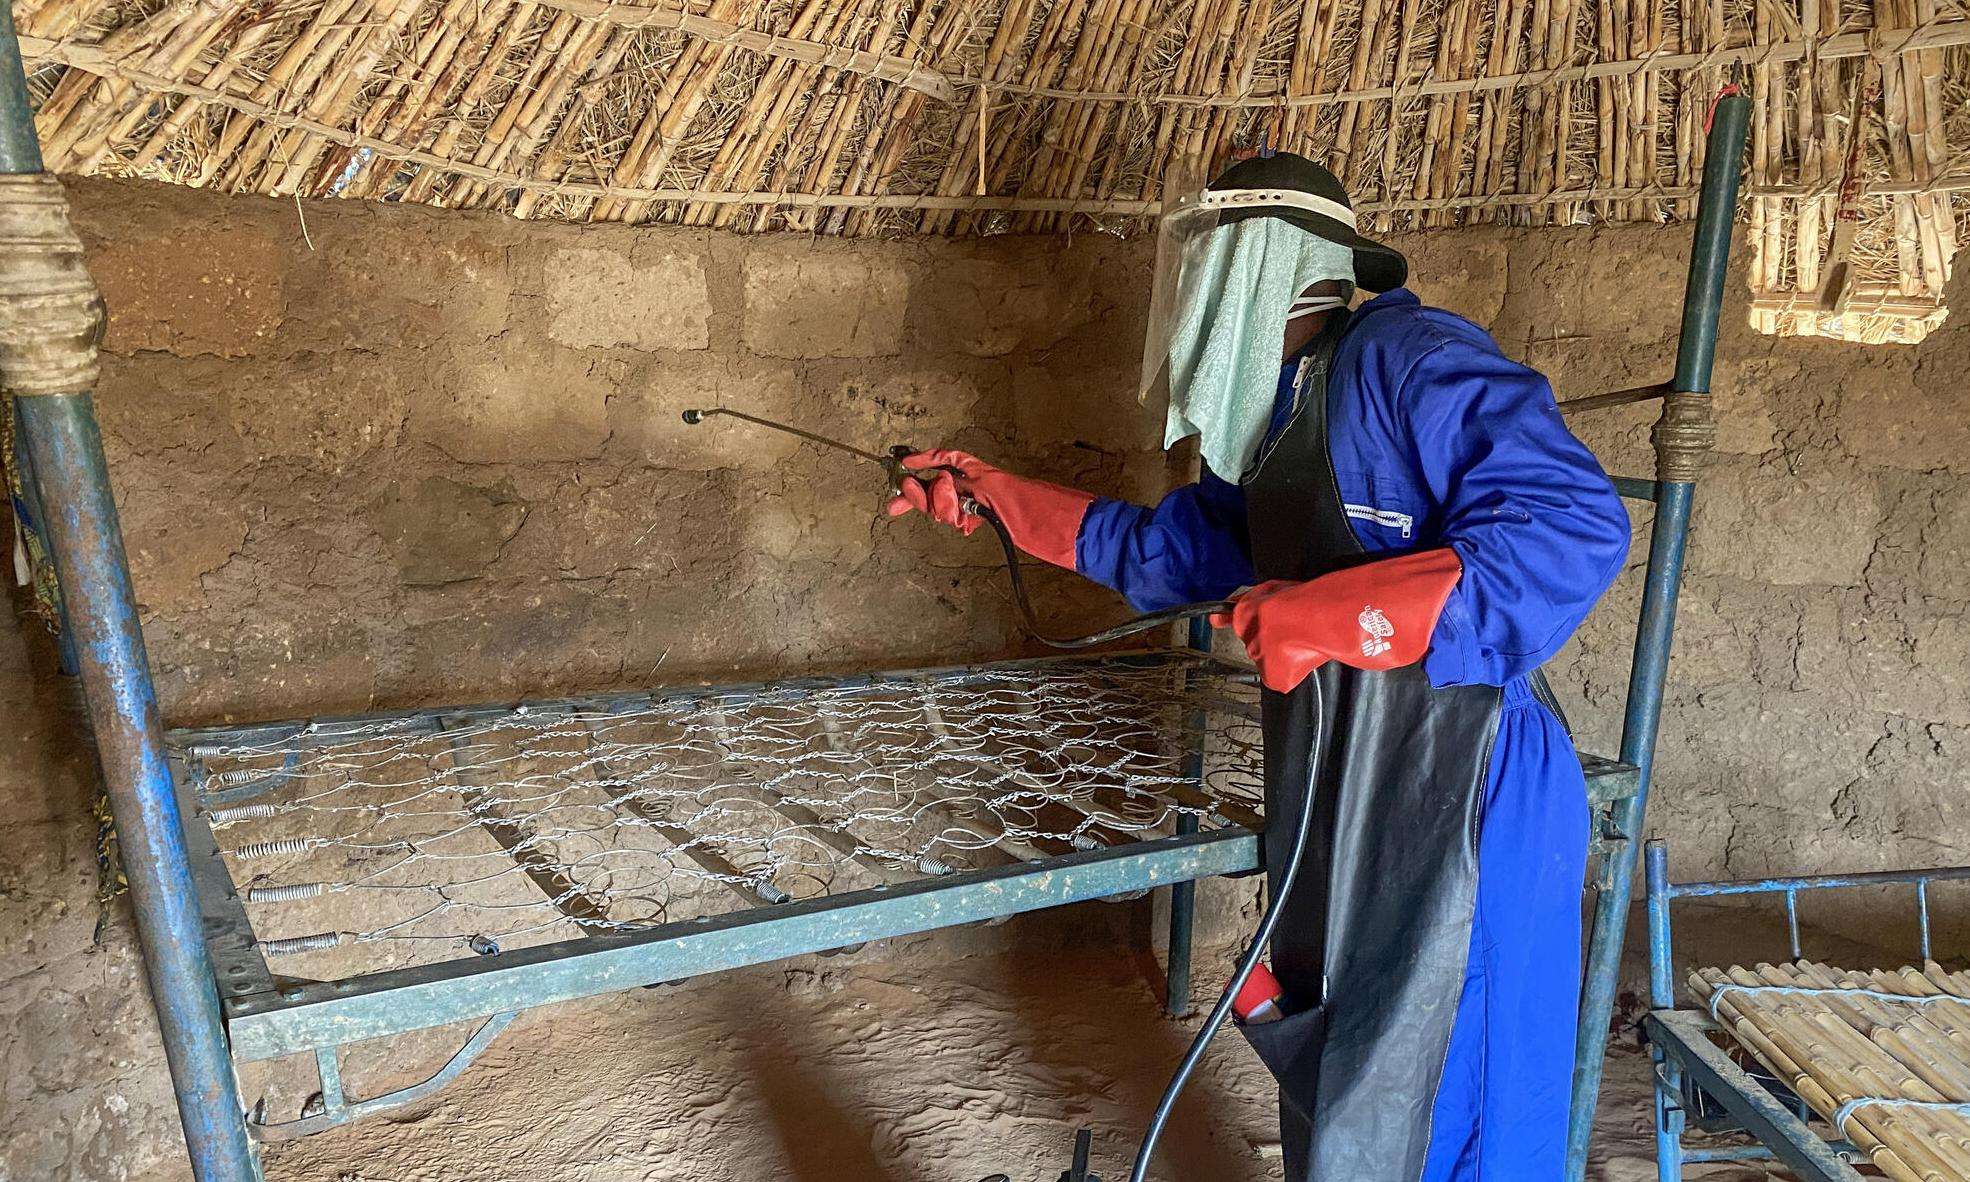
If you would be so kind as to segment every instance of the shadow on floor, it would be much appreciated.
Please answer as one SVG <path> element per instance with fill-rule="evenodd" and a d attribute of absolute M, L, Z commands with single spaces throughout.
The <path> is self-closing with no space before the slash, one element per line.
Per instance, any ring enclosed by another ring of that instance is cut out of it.
<path fill-rule="evenodd" d="M 868 1104 L 858 1102 L 859 1088 L 849 1074 L 829 1069 L 826 1055 L 817 1046 L 801 1046 L 799 1039 L 781 1038 L 775 1047 L 747 1041 L 743 1055 L 749 1089 L 767 1111 L 790 1168 L 786 1182 L 840 1182 L 846 1178 L 876 1182 L 902 1182 L 880 1158 L 875 1146 L 875 1129 Z M 791 1035 L 790 1028 L 776 1024 L 777 1034 Z M 732 1014 L 727 1021 L 742 1022 L 745 1016 Z"/>
<path fill-rule="evenodd" d="M 1012 921 L 1004 926 L 1008 945 L 992 979 L 1025 1031 L 1021 1044 L 1049 1074 L 1065 1078 L 1084 1075 L 1090 1090 L 1106 1098 L 1121 1118 L 1095 1130 L 1096 1172 L 1106 1179 L 1126 1179 L 1146 1127 L 1201 1021 L 1194 1011 L 1179 1021 L 1164 1012 L 1164 963 L 1151 951 L 1150 920 L 1154 910 L 1146 899 L 1133 905 L 1083 904 L 1085 911 L 1127 905 L 1126 913 L 1102 917 L 1130 931 L 1111 953 L 1083 952 L 1062 957 L 1052 945 L 1053 924 Z M 1229 1055 L 1246 1055 L 1235 1030 L 1220 1031 L 1218 1048 L 1195 1072 L 1156 1149 L 1153 1177 L 1238 1182 L 1268 1176 L 1252 1145 L 1213 1118 L 1226 1110 L 1251 1107 L 1252 1097 L 1229 1094 L 1225 1074 L 1215 1069 Z M 1079 1118 L 1091 1105 L 1063 1104 L 1058 1169 L 1066 1170 Z M 1055 968 L 1046 976 L 1016 979 L 1016 966 L 1050 962 Z M 1272 1084 L 1262 1072 L 1247 1071 L 1234 1078 L 1265 1088 L 1269 1104 Z M 1200 980 L 1193 996 L 1214 1001 L 1213 986 Z M 1077 1054 L 1077 1040 L 1091 1038 L 1101 1044 Z M 1124 1009 L 1114 1004 L 1118 994 L 1136 1003 Z M 1053 1182 L 1057 1172 L 1035 1182 Z"/>

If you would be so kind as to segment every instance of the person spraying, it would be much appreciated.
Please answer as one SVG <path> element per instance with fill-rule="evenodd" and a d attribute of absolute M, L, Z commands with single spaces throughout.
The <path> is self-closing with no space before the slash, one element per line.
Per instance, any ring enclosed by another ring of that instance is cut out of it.
<path fill-rule="evenodd" d="M 1201 477 L 1146 507 L 1010 474 L 964 452 L 938 448 L 905 459 L 923 478 L 902 482 L 888 508 L 972 532 L 988 509 L 1021 551 L 1117 590 L 1142 612 L 1231 597 L 1227 624 L 1244 644 L 1263 682 L 1267 887 L 1280 906 L 1271 941 L 1271 1020 L 1241 1027 L 1277 1080 L 1287 1182 L 1539 1182 L 1562 1177 L 1579 976 L 1579 906 L 1590 828 L 1584 778 L 1564 722 L 1538 670 L 1576 629 L 1621 569 L 1629 546 L 1629 519 L 1599 463 L 1565 428 L 1547 380 L 1505 357 L 1484 330 L 1409 293 L 1402 254 L 1362 235 L 1340 181 L 1308 159 L 1284 151 L 1236 162 L 1203 189 L 1168 202 L 1160 226 L 1143 393 L 1168 390 L 1166 445 L 1198 437 Z"/>

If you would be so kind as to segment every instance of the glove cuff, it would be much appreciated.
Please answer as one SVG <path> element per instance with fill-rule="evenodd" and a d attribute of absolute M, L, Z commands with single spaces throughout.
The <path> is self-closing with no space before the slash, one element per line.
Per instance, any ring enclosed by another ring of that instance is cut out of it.
<path fill-rule="evenodd" d="M 973 482 L 980 499 L 998 515 L 1018 548 L 1033 557 L 1071 571 L 1076 569 L 1077 543 L 1083 520 L 1096 498 L 1091 494 L 1038 480 L 996 472 L 992 476 Z"/>
<path fill-rule="evenodd" d="M 1355 633 L 1352 644 L 1329 653 L 1335 659 L 1357 668 L 1381 670 L 1403 667 L 1420 661 L 1427 652 L 1434 629 L 1448 598 L 1462 575 L 1461 561 L 1454 550 L 1446 547 L 1403 555 L 1337 571 L 1310 581 L 1308 593 L 1339 616 L 1351 615 Z"/>

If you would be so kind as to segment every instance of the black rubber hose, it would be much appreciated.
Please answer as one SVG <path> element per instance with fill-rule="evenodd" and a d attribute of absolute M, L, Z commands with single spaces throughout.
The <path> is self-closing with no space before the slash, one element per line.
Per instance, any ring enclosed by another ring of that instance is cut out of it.
<path fill-rule="evenodd" d="M 1053 636 L 1042 630 L 1027 593 L 1019 551 L 1003 521 L 989 507 L 974 503 L 966 509 L 987 523 L 995 532 L 1003 550 L 1014 602 L 1022 631 L 1038 642 L 1057 649 L 1072 650 L 1092 647 L 1195 618 L 1229 612 L 1233 606 L 1233 601 L 1223 600 L 1182 605 L 1139 616 L 1086 636 L 1067 638 Z"/>
<path fill-rule="evenodd" d="M 1191 1044 L 1165 1090 L 1143 1138 L 1130 1175 L 1130 1182 L 1144 1182 L 1158 1141 L 1178 1099 L 1207 1048 L 1230 1015 L 1234 999 L 1249 978 L 1270 941 L 1298 875 L 1311 836 L 1315 788 L 1321 762 L 1324 728 L 1323 689 L 1316 673 L 1311 675 L 1314 717 L 1320 721 L 1309 756 L 1309 784 L 1288 857 L 1279 877 L 1279 884 L 1254 937 L 1223 994 Z"/>

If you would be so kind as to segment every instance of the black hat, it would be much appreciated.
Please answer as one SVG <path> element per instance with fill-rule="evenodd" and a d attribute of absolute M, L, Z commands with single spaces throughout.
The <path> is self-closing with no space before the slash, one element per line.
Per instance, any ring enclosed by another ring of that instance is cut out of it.
<path fill-rule="evenodd" d="M 1353 248 L 1357 286 L 1372 292 L 1384 292 L 1403 286 L 1409 273 L 1405 256 L 1388 246 L 1365 238 L 1354 228 L 1351 203 L 1341 182 L 1330 170 L 1304 157 L 1288 152 L 1275 152 L 1270 155 L 1258 155 L 1233 163 L 1208 184 L 1207 191 L 1238 190 L 1258 191 L 1277 190 L 1310 195 L 1333 212 L 1323 213 L 1294 204 L 1267 204 L 1262 201 L 1225 208 L 1219 221 L 1227 223 L 1249 217 L 1272 216 L 1284 218 L 1327 240 Z"/>

